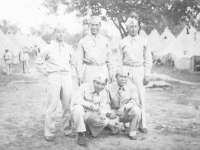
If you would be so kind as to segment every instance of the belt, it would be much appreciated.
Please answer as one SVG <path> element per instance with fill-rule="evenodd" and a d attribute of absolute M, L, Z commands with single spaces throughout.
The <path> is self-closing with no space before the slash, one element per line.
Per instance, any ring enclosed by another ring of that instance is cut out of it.
<path fill-rule="evenodd" d="M 86 65 L 95 66 L 102 66 L 107 63 L 103 62 L 105 63 L 97 63 L 91 62 L 83 61 Z"/>
<path fill-rule="evenodd" d="M 124 62 L 123 65 L 125 66 L 136 67 L 140 67 L 144 66 L 143 63 L 138 63 L 128 62 Z"/>

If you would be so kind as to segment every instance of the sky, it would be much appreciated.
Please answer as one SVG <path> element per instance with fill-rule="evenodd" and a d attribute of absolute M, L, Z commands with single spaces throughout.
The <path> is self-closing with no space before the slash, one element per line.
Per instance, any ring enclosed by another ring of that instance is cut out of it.
<path fill-rule="evenodd" d="M 11 22 L 11 24 L 17 24 L 20 28 L 23 33 L 30 33 L 30 32 L 29 28 L 32 27 L 39 28 L 39 27 L 42 23 L 46 23 L 53 27 L 57 24 L 59 23 L 65 25 L 69 32 L 72 33 L 77 33 L 82 29 L 82 25 L 81 23 L 83 19 L 77 18 L 75 17 L 75 13 L 69 14 L 70 15 L 65 15 L 63 14 L 64 10 L 64 6 L 60 6 L 59 9 L 59 16 L 51 15 L 47 15 L 47 9 L 42 6 L 41 4 L 44 0 L 0 0 L 0 20 L 6 19 L 6 20 Z M 110 28 L 113 30 L 113 25 L 110 24 L 106 26 L 106 28 Z M 113 33 L 117 32 L 117 30 L 115 30 L 111 32 Z"/>
<path fill-rule="evenodd" d="M 47 13 L 47 9 L 42 6 L 41 4 L 43 0 L 0 0 L 0 20 L 6 19 L 6 20 L 16 24 L 21 28 L 22 32 L 28 33 L 29 32 L 29 28 L 32 27 L 38 28 L 40 24 L 45 23 L 49 24 L 53 27 L 58 23 L 60 23 L 66 25 L 69 29 L 71 32 L 71 28 L 75 29 L 79 27 L 80 25 L 80 21 L 76 21 L 78 20 L 74 17 L 74 14 L 66 15 L 62 15 L 63 13 L 58 16 L 50 15 L 48 17 Z M 60 6 L 60 12 L 63 12 L 64 8 Z"/>

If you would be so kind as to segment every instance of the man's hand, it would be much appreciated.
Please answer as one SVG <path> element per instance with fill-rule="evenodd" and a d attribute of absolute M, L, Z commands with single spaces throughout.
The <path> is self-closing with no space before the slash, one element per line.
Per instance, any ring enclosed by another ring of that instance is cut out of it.
<path fill-rule="evenodd" d="M 108 113 L 106 116 L 110 119 L 112 120 L 116 118 L 117 116 L 113 113 Z"/>
<path fill-rule="evenodd" d="M 79 78 L 78 79 L 78 84 L 80 87 L 83 83 L 83 79 Z"/>
<path fill-rule="evenodd" d="M 93 104 L 88 108 L 90 108 L 94 111 L 98 111 L 99 109 L 99 107 L 97 105 Z"/>
<path fill-rule="evenodd" d="M 120 107 L 117 112 L 117 115 L 120 116 L 123 114 L 125 107 L 123 106 L 124 107 Z"/>
<path fill-rule="evenodd" d="M 125 106 L 126 111 L 127 110 L 133 107 L 133 105 L 127 104 Z"/>
<path fill-rule="evenodd" d="M 147 85 L 149 83 L 150 77 L 149 76 L 145 76 L 143 80 L 143 85 Z"/>
<path fill-rule="evenodd" d="M 100 118 L 101 120 L 105 120 L 106 118 L 107 117 L 103 114 L 100 114 Z"/>

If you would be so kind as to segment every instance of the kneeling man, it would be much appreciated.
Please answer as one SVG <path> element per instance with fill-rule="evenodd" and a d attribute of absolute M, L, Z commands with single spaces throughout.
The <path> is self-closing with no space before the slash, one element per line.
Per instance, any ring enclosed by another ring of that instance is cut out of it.
<path fill-rule="evenodd" d="M 106 90 L 109 96 L 110 102 L 111 112 L 106 114 L 106 115 L 109 119 L 113 120 L 117 118 L 119 122 L 127 123 L 131 123 L 130 124 L 128 128 L 128 135 L 132 141 L 137 139 L 137 134 L 136 136 L 138 126 L 141 118 L 141 110 L 139 106 L 139 102 L 137 89 L 135 85 L 133 83 L 129 82 L 128 81 L 128 71 L 123 67 L 122 67 L 117 70 L 116 77 L 116 82 L 110 83 L 112 84 L 107 85 Z M 117 128 L 114 126 L 110 128 L 116 131 L 114 128 Z"/>
<path fill-rule="evenodd" d="M 108 110 L 109 106 L 106 102 L 107 102 L 108 98 L 107 92 L 105 91 L 105 87 L 107 83 L 107 79 L 105 75 L 101 74 L 99 74 L 93 81 L 92 83 L 87 83 L 83 84 L 80 86 L 72 100 L 71 107 L 71 118 L 72 122 L 74 122 L 76 130 L 77 133 L 78 131 L 78 144 L 85 147 L 87 146 L 87 142 L 85 136 L 88 130 L 89 130 L 91 134 L 95 137 L 107 126 L 108 122 L 108 120 L 105 115 L 108 112 L 105 110 Z"/>

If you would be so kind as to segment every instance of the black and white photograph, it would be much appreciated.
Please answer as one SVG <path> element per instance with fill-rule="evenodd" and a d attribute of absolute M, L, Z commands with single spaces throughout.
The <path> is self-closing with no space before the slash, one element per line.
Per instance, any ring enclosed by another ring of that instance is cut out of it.
<path fill-rule="evenodd" d="M 0 0 L 0 150 L 200 150 L 200 0 Z"/>

